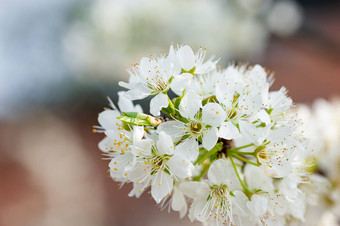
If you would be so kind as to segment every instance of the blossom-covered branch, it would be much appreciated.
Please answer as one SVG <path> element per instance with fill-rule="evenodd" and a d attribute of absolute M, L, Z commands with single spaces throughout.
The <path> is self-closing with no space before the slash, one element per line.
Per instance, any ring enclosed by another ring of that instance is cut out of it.
<path fill-rule="evenodd" d="M 187 214 L 192 221 L 197 220 L 207 225 L 283 225 L 290 221 L 304 221 L 305 194 L 297 187 L 308 179 L 310 164 L 305 160 L 312 156 L 305 139 L 299 129 L 300 122 L 292 110 L 293 105 L 284 87 L 277 91 L 269 91 L 273 76 L 260 66 L 231 65 L 224 69 L 218 69 L 216 60 L 212 57 L 205 61 L 206 49 L 200 49 L 195 53 L 188 45 L 171 47 L 168 54 L 163 54 L 159 57 L 144 58 L 129 71 L 131 75 L 129 81 L 118 83 L 127 90 L 119 93 L 119 109 L 111 103 L 112 109 L 100 113 L 98 120 L 101 126 L 96 128 L 98 132 L 104 132 L 106 136 L 99 144 L 99 148 L 111 159 L 109 166 L 111 178 L 122 183 L 133 183 L 133 189 L 129 195 L 138 197 L 149 188 L 152 196 L 159 205 L 170 205 L 174 211 L 179 211 L 182 218 Z M 150 115 L 142 112 L 140 106 L 134 106 L 131 101 L 143 99 L 151 96 L 149 108 Z M 170 93 L 177 95 L 171 100 Z"/>

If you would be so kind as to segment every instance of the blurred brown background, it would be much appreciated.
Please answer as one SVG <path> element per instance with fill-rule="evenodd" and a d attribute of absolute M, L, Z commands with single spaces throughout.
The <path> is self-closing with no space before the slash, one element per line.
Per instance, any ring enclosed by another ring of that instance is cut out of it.
<path fill-rule="evenodd" d="M 147 193 L 139 199 L 129 198 L 130 185 L 126 185 L 122 188 L 109 178 L 107 161 L 102 160 L 101 154 L 96 144 L 103 138 L 102 134 L 93 134 L 91 126 L 97 124 L 97 114 L 107 105 L 105 96 L 110 96 L 115 100 L 118 87 L 95 79 L 88 83 L 77 80 L 63 78 L 72 78 L 71 72 L 65 66 L 64 59 L 57 54 L 61 47 L 62 33 L 70 22 L 68 16 L 71 9 L 80 4 L 79 1 L 56 1 L 48 7 L 44 1 L 33 0 L 29 9 L 22 5 L 23 1 L 15 0 L 0 11 L 13 10 L 6 16 L 0 16 L 0 51 L 4 51 L 0 58 L 7 59 L 7 65 L 0 63 L 1 88 L 0 97 L 2 107 L 0 122 L 0 226 L 43 225 L 80 225 L 125 226 L 189 225 L 188 219 L 180 220 L 177 213 L 161 212 Z M 298 1 L 304 12 L 304 20 L 301 28 L 290 37 L 271 36 L 262 57 L 249 59 L 250 63 L 258 63 L 275 72 L 275 82 L 272 88 L 276 89 L 285 84 L 295 102 L 311 102 L 317 98 L 329 98 L 340 95 L 340 8 L 339 1 L 307 1 Z M 32 78 L 39 73 L 43 73 L 43 79 L 52 78 L 52 82 L 38 82 Z M 53 25 L 50 31 L 41 23 L 44 18 Z M 25 48 L 41 51 L 42 57 L 33 54 Z M 18 18 L 20 17 L 20 24 L 13 27 Z M 22 14 L 30 9 L 27 18 Z M 34 28 L 39 35 L 33 35 Z M 139 60 L 135 58 L 131 64 Z M 29 61 L 36 56 L 35 61 Z"/>

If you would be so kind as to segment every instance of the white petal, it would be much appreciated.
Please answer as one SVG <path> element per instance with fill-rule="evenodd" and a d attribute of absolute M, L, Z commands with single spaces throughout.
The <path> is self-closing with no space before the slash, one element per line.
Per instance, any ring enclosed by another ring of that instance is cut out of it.
<path fill-rule="evenodd" d="M 144 78 L 151 77 L 155 77 L 156 71 L 157 71 L 156 66 L 158 66 L 156 60 L 147 58 L 148 57 L 143 57 L 140 61 L 139 65 L 139 69 L 141 73 L 141 74 Z"/>
<path fill-rule="evenodd" d="M 180 219 L 181 219 L 186 215 L 188 207 L 187 208 L 187 204 L 185 204 L 185 206 L 179 211 Z"/>
<path fill-rule="evenodd" d="M 159 133 L 159 137 L 157 142 L 156 143 L 157 148 L 160 154 L 162 155 L 167 154 L 171 155 L 173 152 L 174 148 L 174 144 L 170 136 L 165 133 L 163 131 Z"/>
<path fill-rule="evenodd" d="M 133 155 L 130 153 L 124 153 L 126 154 L 118 155 L 111 160 L 109 164 L 110 172 L 111 177 L 117 180 L 120 180 L 125 178 L 128 176 L 126 172 L 127 172 L 126 169 L 128 165 L 132 163 L 133 159 Z"/>
<path fill-rule="evenodd" d="M 139 83 L 137 84 L 129 90 L 124 93 L 124 94 L 128 99 L 133 100 L 138 100 L 143 99 L 151 94 L 152 90 L 146 87 L 145 86 L 143 83 Z"/>
<path fill-rule="evenodd" d="M 229 140 L 234 139 L 236 139 L 240 137 L 240 133 L 237 127 L 230 121 L 226 122 L 223 122 L 220 127 L 218 134 L 219 137 Z"/>
<path fill-rule="evenodd" d="M 255 82 L 260 86 L 262 86 L 266 84 L 267 82 L 267 74 L 263 68 L 259 65 L 256 65 L 250 70 L 248 75 L 251 80 Z"/>
<path fill-rule="evenodd" d="M 150 156 L 151 154 L 151 148 L 154 143 L 153 140 L 149 139 L 143 139 L 139 141 L 135 141 L 134 144 L 131 149 L 133 153 L 137 156 Z"/>
<path fill-rule="evenodd" d="M 265 192 L 271 192 L 274 190 L 273 179 L 263 174 L 262 169 L 259 167 L 248 164 L 247 163 L 244 169 L 244 173 L 247 184 L 249 188 L 249 189 L 253 190 L 256 189 L 260 189 Z"/>
<path fill-rule="evenodd" d="M 118 106 L 121 112 L 136 112 L 137 108 L 139 110 L 137 106 L 134 106 L 134 105 L 130 99 L 129 99 L 125 96 L 125 92 L 121 91 L 119 92 L 118 93 Z"/>
<path fill-rule="evenodd" d="M 293 205 L 290 205 L 290 212 L 292 216 L 302 221 L 302 222 L 305 221 L 306 209 L 306 204 L 305 195 L 300 195 L 297 200 L 295 200 Z"/>
<path fill-rule="evenodd" d="M 208 172 L 208 178 L 210 182 L 217 185 L 224 184 L 229 184 L 230 180 L 230 168 L 228 165 L 227 160 L 221 159 L 214 161 L 211 165 Z"/>
<path fill-rule="evenodd" d="M 266 111 L 262 109 L 259 113 L 257 113 L 255 117 L 259 119 L 259 120 L 267 125 L 271 123 L 271 121 L 270 117 Z"/>
<path fill-rule="evenodd" d="M 238 109 L 242 114 L 253 115 L 257 114 L 261 109 L 263 107 L 265 107 L 264 102 L 265 102 L 264 97 L 264 93 L 258 91 L 256 92 L 247 94 L 239 97 L 238 100 L 239 100 L 238 105 Z"/>
<path fill-rule="evenodd" d="M 159 116 L 160 115 L 160 111 L 163 107 L 167 107 L 168 105 L 168 96 L 166 94 L 160 93 L 151 99 L 150 104 L 150 113 L 155 116 Z"/>
<path fill-rule="evenodd" d="M 187 196 L 192 199 L 199 199 L 200 197 L 204 197 L 208 195 L 210 191 L 210 188 L 208 184 L 204 182 L 190 181 L 191 182 L 187 182 L 181 183 L 179 187 L 182 192 Z"/>
<path fill-rule="evenodd" d="M 193 138 L 189 138 L 177 145 L 175 152 L 176 152 L 184 156 L 191 161 L 195 161 L 197 158 L 199 154 L 198 145 L 197 141 Z"/>
<path fill-rule="evenodd" d="M 175 155 L 171 157 L 169 161 L 168 160 L 167 165 L 169 168 L 170 172 L 174 174 L 176 177 L 180 178 L 184 178 L 191 177 L 195 168 L 194 167 L 190 160 L 179 154 L 175 154 Z"/>
<path fill-rule="evenodd" d="M 129 194 L 127 195 L 130 197 L 136 196 L 138 199 L 145 190 L 147 186 L 148 188 L 148 183 L 133 183 L 133 188 Z"/>
<path fill-rule="evenodd" d="M 202 122 L 209 125 L 217 127 L 226 119 L 226 114 L 222 107 L 219 104 L 215 103 L 207 103 L 202 109 Z"/>
<path fill-rule="evenodd" d="M 218 131 L 216 127 L 211 127 L 203 132 L 202 139 L 202 144 L 205 149 L 210 150 L 216 145 L 218 138 L 217 133 Z"/>
<path fill-rule="evenodd" d="M 260 217 L 266 212 L 268 203 L 268 199 L 262 195 L 258 195 L 254 194 L 256 195 L 252 195 L 251 199 L 252 200 L 247 202 L 247 205 L 250 211 L 256 216 Z"/>
<path fill-rule="evenodd" d="M 136 164 L 133 168 L 129 170 L 129 174 L 127 176 L 129 180 L 136 183 L 137 184 L 142 184 L 145 186 L 147 186 L 151 180 L 153 178 L 149 175 L 151 172 L 151 171 L 146 164 Z"/>
<path fill-rule="evenodd" d="M 144 127 L 140 126 L 135 126 L 133 129 L 133 142 L 136 142 L 142 139 L 144 135 Z"/>
<path fill-rule="evenodd" d="M 233 205 L 233 214 L 240 215 L 238 216 L 246 217 L 249 213 L 248 207 L 247 206 L 247 202 L 249 201 L 248 197 L 241 191 L 237 190 L 235 191 L 233 191 L 233 193 L 235 196 L 236 197 L 232 196 L 231 197 Z"/>
<path fill-rule="evenodd" d="M 182 99 L 180 104 L 179 107 L 179 111 L 182 116 L 186 118 L 193 119 L 196 114 L 199 110 L 202 104 L 202 102 L 201 97 L 191 90 L 192 91 L 187 92 Z"/>
<path fill-rule="evenodd" d="M 224 79 L 220 79 L 216 87 L 216 97 L 219 102 L 224 104 L 227 108 L 230 108 L 232 104 L 234 97 L 235 92 L 235 88 L 234 81 L 233 82 L 232 78 L 222 78 Z"/>
<path fill-rule="evenodd" d="M 177 55 L 180 60 L 181 64 L 182 64 L 182 68 L 187 71 L 191 70 L 195 65 L 195 55 L 193 51 L 189 46 L 186 45 L 182 47 L 177 51 Z"/>
<path fill-rule="evenodd" d="M 127 83 L 123 81 L 119 81 L 118 85 L 119 83 L 119 87 L 120 86 L 124 88 L 130 89 L 131 88 L 131 84 L 129 83 Z"/>
<path fill-rule="evenodd" d="M 173 92 L 178 95 L 181 95 L 184 89 L 186 89 L 190 87 L 190 83 L 193 76 L 191 75 L 193 74 L 186 73 L 182 73 L 184 74 L 176 75 L 175 75 L 171 83 L 170 87 Z"/>
<path fill-rule="evenodd" d="M 118 111 L 112 110 L 106 110 L 102 112 L 101 112 L 98 117 L 98 121 L 103 128 L 107 130 L 116 128 L 116 124 L 114 124 L 118 121 L 117 117 L 121 115 L 120 114 Z"/>
<path fill-rule="evenodd" d="M 242 136 L 250 142 L 256 144 L 254 145 L 259 145 L 263 143 L 268 134 L 268 129 L 270 128 L 256 127 L 256 125 L 251 122 L 240 120 L 239 122 L 239 126 Z"/>
<path fill-rule="evenodd" d="M 184 196 L 182 192 L 175 188 L 174 191 L 174 193 L 172 197 L 171 206 L 174 211 L 181 211 L 184 207 L 185 209 L 187 208 L 187 204 Z"/>
<path fill-rule="evenodd" d="M 291 174 L 290 174 L 281 181 L 280 186 L 280 192 L 284 194 L 285 197 L 288 201 L 293 202 L 297 201 L 300 195 L 301 195 L 301 191 L 298 189 L 299 179 L 295 176 Z"/>
<path fill-rule="evenodd" d="M 205 223 L 204 226 L 210 225 L 213 226 L 223 226 L 218 221 L 214 221 L 210 219 L 213 209 L 215 204 L 212 202 L 207 202 L 207 198 L 203 198 L 196 200 L 193 202 L 191 207 L 194 211 L 193 216 L 199 221 L 203 223 L 204 222 Z M 226 212 L 228 213 L 229 211 L 227 210 Z M 210 221 L 210 222 L 207 221 L 211 220 Z"/>
<path fill-rule="evenodd" d="M 215 56 L 213 54 L 205 63 L 201 64 L 197 61 L 196 60 L 196 65 L 195 74 L 202 74 L 207 73 L 215 69 L 216 69 L 216 65 L 219 60 L 220 59 L 218 59 L 214 61 Z"/>
<path fill-rule="evenodd" d="M 167 71 L 168 69 L 170 73 L 175 76 L 181 73 L 181 62 L 180 62 L 178 57 L 175 52 L 173 46 L 171 45 L 169 50 L 169 54 L 167 58 L 166 57 L 167 65 Z"/>
<path fill-rule="evenodd" d="M 141 105 L 137 104 L 136 106 L 135 104 L 134 112 L 138 112 L 142 113 L 143 111 L 143 107 L 142 109 Z"/>
<path fill-rule="evenodd" d="M 278 178 L 282 178 L 290 174 L 292 170 L 293 169 L 292 164 L 290 161 L 286 161 L 286 158 L 279 158 L 275 159 L 271 159 L 271 163 L 270 166 L 259 159 L 260 162 L 263 163 L 260 167 L 262 168 L 265 174 L 271 177 Z"/>
<path fill-rule="evenodd" d="M 272 141 L 273 144 L 273 142 L 277 143 L 281 143 L 282 142 L 286 144 L 294 143 L 294 139 L 289 139 L 290 135 L 291 137 L 292 131 L 289 127 L 280 127 L 280 128 L 273 130 L 271 130 L 271 132 L 269 136 L 268 135 L 268 139 Z M 292 145 L 297 145 L 295 144 L 294 144 Z M 288 142 L 287 140 L 288 138 Z"/>
<path fill-rule="evenodd" d="M 162 123 L 157 127 L 157 131 L 163 131 L 171 136 L 173 141 L 176 142 L 182 138 L 185 134 L 185 129 L 187 128 L 184 123 L 177 121 L 167 121 Z"/>
<path fill-rule="evenodd" d="M 282 114 L 283 113 L 284 113 L 291 108 L 293 103 L 291 98 L 287 97 L 286 93 L 287 93 L 286 89 L 283 87 L 278 91 L 274 91 L 269 93 L 269 102 L 270 106 L 273 110 L 271 113 L 272 116 L 277 116 Z"/>
<path fill-rule="evenodd" d="M 107 140 L 106 147 L 107 148 L 112 152 L 124 152 L 127 150 L 127 146 L 125 145 L 130 145 L 130 142 L 124 138 L 129 137 L 129 132 L 125 131 L 119 132 L 116 130 L 108 130 L 110 131 L 106 131 L 105 134 L 108 138 Z M 117 145 L 118 144 L 120 145 Z"/>
<path fill-rule="evenodd" d="M 112 148 L 114 144 L 114 139 L 111 137 L 105 137 L 105 138 L 101 140 L 98 144 L 99 149 L 103 152 L 107 152 L 111 150 L 111 146 Z"/>
<path fill-rule="evenodd" d="M 152 185 L 151 190 L 151 194 L 155 201 L 158 203 L 167 195 L 171 193 L 173 186 L 173 181 L 172 177 L 168 174 L 164 172 L 160 172 L 155 175 L 155 179 L 154 177 L 151 184 Z"/>

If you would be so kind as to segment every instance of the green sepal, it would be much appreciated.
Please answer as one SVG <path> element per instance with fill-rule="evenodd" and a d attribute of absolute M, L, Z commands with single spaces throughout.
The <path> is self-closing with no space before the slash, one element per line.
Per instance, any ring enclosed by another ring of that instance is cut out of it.
<path fill-rule="evenodd" d="M 130 125 L 127 123 L 123 122 L 123 129 L 127 131 L 130 131 L 131 129 Z"/>
<path fill-rule="evenodd" d="M 262 123 L 256 126 L 257 128 L 262 127 L 266 127 L 266 125 L 263 121 Z"/>
<path fill-rule="evenodd" d="M 267 146 L 264 145 L 260 145 L 262 146 L 258 146 L 254 151 L 254 155 L 257 161 L 257 163 L 261 165 L 261 164 L 258 159 L 257 154 Z"/>
<path fill-rule="evenodd" d="M 182 68 L 181 71 L 183 73 L 189 73 L 193 75 L 196 75 L 194 74 L 196 67 L 193 67 L 193 68 L 187 71 Z"/>
<path fill-rule="evenodd" d="M 163 171 L 168 174 L 171 175 L 170 171 L 166 168 L 164 168 Z"/>
<path fill-rule="evenodd" d="M 162 112 L 170 116 L 175 118 L 176 119 L 185 123 L 188 123 L 188 120 L 186 118 L 182 117 L 178 111 L 180 103 L 185 93 L 185 90 L 183 90 L 182 95 L 172 99 L 173 100 L 169 100 L 169 104 L 166 108 L 162 108 Z"/>
<path fill-rule="evenodd" d="M 273 108 L 271 108 L 267 110 L 268 115 L 270 115 L 273 110 Z"/>
<path fill-rule="evenodd" d="M 202 103 L 203 106 L 207 104 L 208 103 L 218 103 L 218 101 L 215 95 L 211 96 L 203 100 Z"/>
<path fill-rule="evenodd" d="M 169 115 L 174 116 L 174 112 L 172 108 L 169 106 L 165 108 L 161 108 L 163 109 L 161 111 L 165 114 L 171 116 Z"/>

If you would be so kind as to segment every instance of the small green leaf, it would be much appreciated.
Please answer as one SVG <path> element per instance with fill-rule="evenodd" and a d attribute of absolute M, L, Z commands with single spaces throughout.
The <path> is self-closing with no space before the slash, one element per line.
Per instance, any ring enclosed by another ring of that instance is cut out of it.
<path fill-rule="evenodd" d="M 116 118 L 123 122 L 131 125 L 144 126 L 150 125 L 150 123 L 144 120 L 136 119 L 138 118 L 133 118 L 126 116 L 123 115 Z"/>
<path fill-rule="evenodd" d="M 118 117 L 117 118 L 121 121 L 128 124 L 132 125 L 143 126 L 148 126 L 157 127 L 162 121 L 161 119 L 153 117 L 153 116 L 142 113 L 134 112 L 123 112 L 123 115 Z"/>
<path fill-rule="evenodd" d="M 267 113 L 270 115 L 273 110 L 273 108 L 271 108 L 267 110 Z"/>

